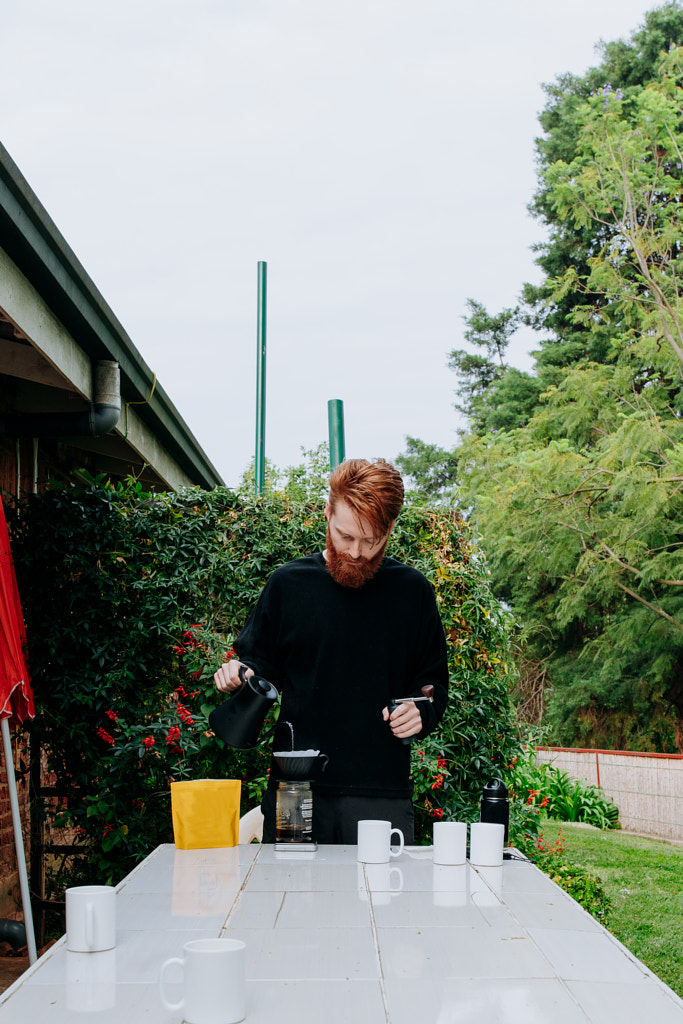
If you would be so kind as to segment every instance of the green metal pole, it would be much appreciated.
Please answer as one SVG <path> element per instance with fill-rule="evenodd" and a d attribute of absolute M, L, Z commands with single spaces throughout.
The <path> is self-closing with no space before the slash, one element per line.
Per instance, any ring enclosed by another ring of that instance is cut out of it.
<path fill-rule="evenodd" d="M 256 427 L 255 450 L 255 495 L 263 495 L 265 482 L 265 410 L 266 388 L 266 309 L 267 287 L 267 264 L 262 261 L 258 261 L 258 301 L 257 324 L 257 359 L 256 382 Z"/>
<path fill-rule="evenodd" d="M 344 419 L 343 408 L 343 400 L 328 400 L 328 420 L 329 432 L 330 466 L 332 471 L 345 459 Z"/>

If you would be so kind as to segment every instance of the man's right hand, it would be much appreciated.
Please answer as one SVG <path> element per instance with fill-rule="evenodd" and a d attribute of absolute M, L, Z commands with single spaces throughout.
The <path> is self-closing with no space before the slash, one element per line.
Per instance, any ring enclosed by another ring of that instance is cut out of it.
<path fill-rule="evenodd" d="M 232 692 L 241 688 L 243 684 L 239 676 L 239 671 L 243 666 L 246 670 L 245 675 L 247 678 L 253 675 L 253 670 L 248 668 L 235 658 L 222 665 L 214 675 L 214 681 L 218 690 L 224 692 Z"/>

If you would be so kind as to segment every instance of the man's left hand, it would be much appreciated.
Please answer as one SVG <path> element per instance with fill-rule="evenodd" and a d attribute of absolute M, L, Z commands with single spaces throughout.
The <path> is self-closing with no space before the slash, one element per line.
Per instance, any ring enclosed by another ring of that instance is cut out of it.
<path fill-rule="evenodd" d="M 392 732 L 399 739 L 417 735 L 422 729 L 422 719 L 417 706 L 413 701 L 401 703 L 390 715 L 387 706 L 382 711 L 384 721 L 389 721 Z"/>

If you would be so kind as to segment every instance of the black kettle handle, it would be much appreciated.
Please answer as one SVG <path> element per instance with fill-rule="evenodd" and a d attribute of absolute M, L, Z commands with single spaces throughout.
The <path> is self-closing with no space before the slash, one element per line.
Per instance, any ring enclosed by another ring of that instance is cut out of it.
<path fill-rule="evenodd" d="M 269 694 L 274 688 L 271 683 L 253 673 L 251 686 L 255 693 L 259 693 L 263 695 Z M 234 691 L 235 694 L 240 693 L 244 685 L 248 683 L 246 673 L 250 667 L 242 662 L 238 671 L 238 675 L 242 685 L 238 690 Z"/>

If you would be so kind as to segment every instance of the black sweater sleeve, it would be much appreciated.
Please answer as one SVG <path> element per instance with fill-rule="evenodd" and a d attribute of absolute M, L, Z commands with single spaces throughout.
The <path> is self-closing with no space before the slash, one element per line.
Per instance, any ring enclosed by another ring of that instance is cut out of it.
<path fill-rule="evenodd" d="M 417 648 L 419 656 L 414 684 L 407 696 L 422 696 L 421 688 L 429 683 L 434 687 L 433 702 L 420 701 L 417 705 L 421 715 L 423 727 L 417 738 L 423 739 L 436 729 L 442 718 L 447 704 L 449 680 L 447 662 L 447 648 L 444 631 L 431 585 L 425 579 L 423 599 L 420 608 L 420 621 L 416 623 L 417 631 Z"/>

